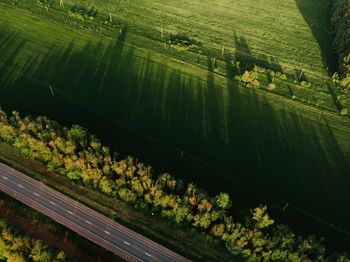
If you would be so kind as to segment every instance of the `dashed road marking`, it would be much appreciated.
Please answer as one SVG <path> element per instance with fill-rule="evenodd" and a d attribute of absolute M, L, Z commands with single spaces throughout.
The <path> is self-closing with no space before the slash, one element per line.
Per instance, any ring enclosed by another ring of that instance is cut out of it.
<path fill-rule="evenodd" d="M 21 188 L 23 188 L 23 186 L 19 184 L 17 185 Z"/>
<path fill-rule="evenodd" d="M 87 220 L 85 220 L 86 223 L 91 225 L 91 222 Z"/>
<path fill-rule="evenodd" d="M 3 179 L 7 180 L 9 179 L 5 176 L 1 176 L 3 177 Z"/>
<path fill-rule="evenodd" d="M 107 234 L 110 235 L 110 232 L 106 231 L 103 231 Z"/>
<path fill-rule="evenodd" d="M 38 193 L 34 193 L 34 195 L 38 197 L 40 195 Z"/>
<path fill-rule="evenodd" d="M 54 202 L 50 201 L 50 202 L 52 205 L 56 205 Z"/>
<path fill-rule="evenodd" d="M 73 213 L 72 212 L 68 210 L 67 212 L 72 215 Z"/>
<path fill-rule="evenodd" d="M 148 256 L 150 257 L 152 256 L 148 253 L 144 253 Z"/>
<path fill-rule="evenodd" d="M 129 245 L 131 244 L 125 241 L 123 242 L 127 245 Z"/>

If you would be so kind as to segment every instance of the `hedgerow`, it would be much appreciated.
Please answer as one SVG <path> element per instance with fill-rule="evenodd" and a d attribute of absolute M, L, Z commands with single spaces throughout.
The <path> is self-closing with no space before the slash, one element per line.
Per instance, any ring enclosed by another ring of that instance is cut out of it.
<path fill-rule="evenodd" d="M 304 88 L 311 88 L 312 86 L 311 82 L 301 81 L 299 82 L 295 80 L 293 81 L 287 77 L 287 75 L 281 72 L 266 68 L 255 65 L 254 64 L 251 70 L 245 70 L 243 74 L 234 75 L 234 79 L 238 80 L 238 81 L 242 82 L 245 87 L 254 88 L 256 89 L 263 88 L 271 92 L 278 87 L 282 88 L 287 86 L 290 84 Z M 235 71 L 240 72 L 240 70 L 238 69 Z M 239 61 L 238 65 L 242 64 Z"/>
<path fill-rule="evenodd" d="M 15 111 L 8 117 L 5 112 L 0 110 L 0 139 L 16 147 L 23 155 L 40 161 L 46 165 L 48 170 L 67 177 L 75 182 L 94 189 L 112 197 L 117 197 L 133 205 L 153 212 L 184 226 L 192 226 L 205 233 L 222 240 L 233 254 L 239 255 L 251 261 L 349 261 L 347 255 L 331 254 L 327 253 L 321 239 L 312 236 L 304 237 L 295 234 L 287 226 L 278 224 L 269 216 L 266 205 L 253 208 L 243 219 L 232 215 L 234 209 L 229 195 L 223 192 L 215 196 L 211 196 L 205 191 L 192 183 L 186 185 L 183 181 L 165 173 L 155 178 L 151 167 L 140 162 L 131 156 L 121 159 L 113 158 L 108 147 L 102 145 L 99 140 L 85 129 L 75 124 L 69 128 L 60 125 L 56 122 L 41 116 L 34 118 L 27 116 L 23 118 Z"/>
<path fill-rule="evenodd" d="M 193 39 L 188 36 L 184 34 L 179 34 L 171 34 L 167 43 L 173 48 L 177 50 L 178 51 L 185 51 L 190 50 L 195 51 L 199 48 L 200 44 L 197 40 Z"/>

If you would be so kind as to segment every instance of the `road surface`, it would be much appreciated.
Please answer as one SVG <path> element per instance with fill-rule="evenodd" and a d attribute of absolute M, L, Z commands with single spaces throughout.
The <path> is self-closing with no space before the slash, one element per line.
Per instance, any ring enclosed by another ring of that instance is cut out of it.
<path fill-rule="evenodd" d="M 23 174 L 5 165 L 0 163 L 0 190 L 9 195 L 57 221 L 86 238 L 114 253 L 123 259 L 129 261 L 172 261 L 177 262 L 189 260 L 160 245 L 141 235 L 115 222 L 70 198 Z"/>

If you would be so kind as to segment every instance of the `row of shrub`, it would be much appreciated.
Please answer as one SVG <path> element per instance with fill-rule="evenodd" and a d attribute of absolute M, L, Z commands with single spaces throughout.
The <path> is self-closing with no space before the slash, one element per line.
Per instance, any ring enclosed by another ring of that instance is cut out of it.
<path fill-rule="evenodd" d="M 191 50 L 193 51 L 198 49 L 200 45 L 200 42 L 184 34 L 180 33 L 176 34 L 171 34 L 167 43 L 173 48 L 179 51 L 184 51 Z"/>
<path fill-rule="evenodd" d="M 85 19 L 93 20 L 96 18 L 98 10 L 93 7 L 91 8 L 87 8 L 83 6 L 81 6 L 73 5 L 69 11 L 68 12 L 69 16 L 83 22 L 85 21 Z"/>
<path fill-rule="evenodd" d="M 257 88 L 263 87 L 270 91 L 274 90 L 277 86 L 277 79 L 280 80 L 279 83 L 284 83 L 283 81 L 288 81 L 287 75 L 281 72 L 266 68 L 255 65 L 254 64 L 252 70 L 245 70 L 243 74 L 233 77 L 244 84 L 244 86 L 252 88 Z M 310 82 L 302 81 L 298 82 L 294 80 L 294 84 L 297 84 L 305 88 L 309 88 L 312 86 Z M 239 72 L 241 70 L 236 70 Z M 285 83 L 287 85 L 289 83 Z"/>
<path fill-rule="evenodd" d="M 343 96 L 350 97 L 350 28 L 350 0 L 335 0 L 333 6 L 333 10 L 331 20 L 333 29 L 334 39 L 334 44 L 337 52 L 339 56 L 339 63 L 340 67 L 339 69 L 339 73 L 336 73 L 333 77 L 334 82 L 338 83 L 342 90 Z"/>
<path fill-rule="evenodd" d="M 16 147 L 23 155 L 40 161 L 45 164 L 49 170 L 67 177 L 76 182 L 99 191 L 112 197 L 117 197 L 135 206 L 153 212 L 184 226 L 192 226 L 205 233 L 223 241 L 232 253 L 245 257 L 249 261 L 327 261 L 331 259 L 335 261 L 347 261 L 347 255 L 328 254 L 322 242 L 314 237 L 302 237 L 295 234 L 285 225 L 276 224 L 270 217 L 265 206 L 254 208 L 243 216 L 232 216 L 233 212 L 238 215 L 238 210 L 234 209 L 228 193 L 221 193 L 212 197 L 192 183 L 187 184 L 165 173 L 154 179 L 152 168 L 138 161 L 132 157 L 117 160 L 112 156 L 108 147 L 102 145 L 96 137 L 90 134 L 83 128 L 77 125 L 67 128 L 45 117 L 32 118 L 28 116 L 23 118 L 15 111 L 9 117 L 0 109 L 0 139 Z"/>
<path fill-rule="evenodd" d="M 64 252 L 60 250 L 60 252 L 46 246 L 42 241 L 30 238 L 19 233 L 15 228 L 11 226 L 4 220 L 0 220 L 0 261 L 28 262 L 37 262 L 68 261 Z"/>

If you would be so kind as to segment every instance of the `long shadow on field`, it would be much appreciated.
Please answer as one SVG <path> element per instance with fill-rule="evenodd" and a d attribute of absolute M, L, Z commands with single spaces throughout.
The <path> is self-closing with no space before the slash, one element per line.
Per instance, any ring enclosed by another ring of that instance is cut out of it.
<path fill-rule="evenodd" d="M 271 69 L 275 71 L 283 72 L 283 70 L 276 58 L 266 56 L 266 55 L 259 54 L 261 55 L 254 55 L 251 50 L 246 40 L 243 36 L 239 36 L 236 34 L 234 34 L 235 50 L 235 55 L 234 53 L 235 60 L 240 62 L 240 71 L 249 70 L 251 69 L 253 65 L 257 65 L 262 67 Z"/>
<path fill-rule="evenodd" d="M 345 156 L 334 134 L 335 130 L 322 120 L 316 122 L 305 118 L 290 110 L 273 109 L 266 101 L 264 102 L 251 90 L 237 89 L 235 82 L 228 82 L 229 99 L 228 122 L 228 129 L 230 164 L 231 173 L 248 183 L 266 192 L 259 192 L 266 197 L 263 201 L 280 207 L 272 212 L 283 222 L 293 221 L 296 230 L 330 237 L 330 244 L 333 244 L 341 238 L 347 242 L 350 236 L 339 229 L 334 228 L 331 224 L 350 231 L 350 212 L 345 208 L 349 204 L 350 194 L 347 189 L 350 184 L 350 174 L 349 158 Z M 239 196 L 249 200 L 249 192 L 254 192 L 249 187 L 245 187 L 248 192 L 240 192 Z M 290 203 L 288 209 L 282 213 L 281 209 L 286 203 Z M 300 211 L 295 206 L 299 207 L 308 212 Z M 257 191 L 251 198 L 257 197 Z M 320 218 L 329 222 L 323 222 L 318 219 Z M 279 198 L 282 202 L 275 198 Z"/>
<path fill-rule="evenodd" d="M 14 61 L 26 44 L 26 40 L 18 38 L 18 33 L 13 31 L 13 32 L 7 34 L 3 33 L 0 36 L 0 55 L 1 53 L 0 62 L 0 89 L 6 88 L 6 83 L 14 81 L 18 72 L 18 65 L 17 67 Z M 7 32 L 5 31 L 0 28 L 0 32 Z M 13 70 L 10 69 L 14 66 Z"/>
<path fill-rule="evenodd" d="M 324 67 L 328 69 L 329 75 L 332 75 L 337 69 L 337 56 L 333 48 L 332 40 L 331 27 L 330 21 L 332 5 L 332 1 L 326 0 L 295 0 L 297 6 L 304 19 L 309 26 L 312 32 L 320 47 L 322 55 Z"/>
<path fill-rule="evenodd" d="M 265 99 L 263 94 L 258 95 L 255 91 L 244 89 L 235 81 L 225 81 L 210 70 L 204 77 L 182 71 L 182 67 L 172 68 L 163 63 L 155 63 L 151 54 L 145 54 L 123 45 L 122 35 L 110 44 L 91 42 L 79 49 L 72 43 L 62 50 L 52 47 L 44 58 L 31 55 L 21 69 L 23 76 L 8 82 L 10 89 L 1 95 L 0 102 L 10 109 L 15 108 L 32 114 L 45 114 L 65 124 L 77 123 L 87 127 L 109 145 L 125 154 L 130 153 L 153 165 L 156 170 L 170 172 L 186 181 L 191 180 L 212 191 L 227 191 L 244 204 L 252 205 L 262 203 L 275 204 L 281 208 L 286 202 L 290 202 L 344 227 L 350 228 L 348 211 L 336 212 L 338 208 L 349 204 L 350 196 L 346 189 L 349 185 L 349 160 L 342 152 L 343 146 L 335 134 L 337 130 L 328 127 L 326 123 L 303 118 L 291 109 L 283 110 L 282 101 L 275 102 Z M 304 218 L 294 210 L 287 208 L 290 213 L 274 212 L 287 222 L 292 216 Z M 208 167 L 188 156 L 187 152 L 221 169 L 219 170 Z M 308 233 L 314 220 L 308 224 L 300 222 L 299 227 Z M 228 57 L 227 68 L 229 72 L 233 71 L 232 59 Z M 236 177 L 262 190 L 257 190 L 237 180 Z M 21 41 L 10 48 L 20 49 Z M 212 69 L 212 60 L 208 57 L 208 68 Z M 180 155 L 179 150 L 185 150 L 184 159 Z M 271 194 L 284 200 L 283 204 Z M 1 74 L 8 74 L 7 70 L 1 70 Z M 50 92 L 49 85 L 53 88 L 54 94 Z"/>

